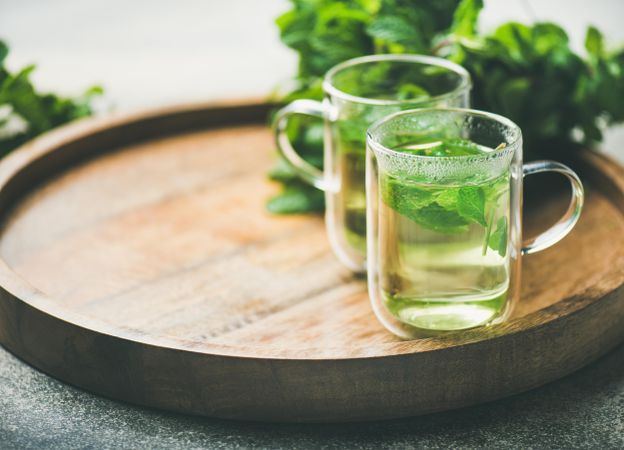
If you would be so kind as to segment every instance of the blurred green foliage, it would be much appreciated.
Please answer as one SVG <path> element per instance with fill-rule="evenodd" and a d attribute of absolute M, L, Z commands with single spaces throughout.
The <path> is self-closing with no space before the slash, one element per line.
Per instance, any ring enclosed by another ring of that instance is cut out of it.
<path fill-rule="evenodd" d="M 11 73 L 6 67 L 5 63 L 8 52 L 8 46 L 0 40 L 0 155 L 4 155 L 11 151 L 30 139 L 48 130 L 81 117 L 89 116 L 92 112 L 91 103 L 94 97 L 102 94 L 102 89 L 96 86 L 90 88 L 83 94 L 76 98 L 66 98 L 50 93 L 38 93 L 29 78 L 36 66 L 28 66 L 15 73 Z"/>
<path fill-rule="evenodd" d="M 373 53 L 416 53 L 442 56 L 462 65 L 470 72 L 473 82 L 471 107 L 498 113 L 510 118 L 522 128 L 526 154 L 530 156 L 592 145 L 602 140 L 602 129 L 607 125 L 624 122 L 624 48 L 609 51 L 600 32 L 594 27 L 588 28 L 585 41 L 586 57 L 572 51 L 566 31 L 554 23 L 537 23 L 531 26 L 513 22 L 503 24 L 489 34 L 480 34 L 477 25 L 483 1 L 477 0 L 291 0 L 292 8 L 277 19 L 283 43 L 296 51 L 300 57 L 295 89 L 284 97 L 286 101 L 301 98 L 322 99 L 322 75 L 334 65 L 346 59 Z M 284 193 L 268 201 L 270 211 L 286 213 L 321 210 L 323 206 L 318 190 L 299 181 L 288 165 L 281 163 L 269 176 L 285 185 Z M 322 132 L 312 130 L 321 126 L 307 118 L 300 118 L 289 130 L 293 143 L 303 156 L 318 167 L 322 167 Z M 281 196 L 288 196 L 292 201 L 285 202 Z"/>

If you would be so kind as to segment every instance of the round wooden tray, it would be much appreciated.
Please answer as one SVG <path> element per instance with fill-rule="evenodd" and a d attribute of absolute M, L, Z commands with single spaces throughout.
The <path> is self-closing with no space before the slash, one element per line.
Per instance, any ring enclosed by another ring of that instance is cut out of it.
<path fill-rule="evenodd" d="M 112 398 L 169 410 L 227 418 L 273 421 L 338 421 L 397 417 L 461 407 L 527 390 L 572 372 L 612 348 L 624 338 L 624 170 L 604 157 L 587 151 L 573 164 L 587 183 L 587 205 L 580 223 L 568 238 L 545 252 L 524 259 L 523 297 L 512 321 L 497 326 L 413 341 L 399 341 L 383 329 L 370 311 L 364 282 L 341 267 L 329 250 L 320 216 L 273 216 L 264 211 L 264 201 L 277 189 L 264 176 L 274 159 L 271 133 L 264 124 L 271 105 L 259 104 L 199 105 L 77 123 L 49 134 L 25 146 L 0 162 L 0 205 L 5 213 L 0 245 L 0 342 L 28 363 L 64 381 Z M 561 198 L 556 195 L 527 213 L 527 227 L 539 228 L 555 218 Z"/>

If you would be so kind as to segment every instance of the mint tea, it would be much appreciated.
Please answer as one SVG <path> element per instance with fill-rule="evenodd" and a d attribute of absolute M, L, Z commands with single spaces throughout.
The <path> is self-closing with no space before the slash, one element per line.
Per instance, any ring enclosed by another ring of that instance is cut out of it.
<path fill-rule="evenodd" d="M 380 289 L 388 311 L 400 322 L 419 328 L 431 330 L 445 330 L 464 329 L 487 323 L 503 313 L 508 295 L 510 272 L 509 252 L 507 247 L 510 204 L 510 177 L 509 170 L 492 177 L 489 173 L 471 174 L 464 179 L 441 183 L 413 176 L 397 176 L 379 170 L 380 197 L 378 220 Z M 451 157 L 489 154 L 499 150 L 480 146 L 467 140 L 453 139 L 407 145 L 394 150 L 410 154 L 434 157 Z"/>

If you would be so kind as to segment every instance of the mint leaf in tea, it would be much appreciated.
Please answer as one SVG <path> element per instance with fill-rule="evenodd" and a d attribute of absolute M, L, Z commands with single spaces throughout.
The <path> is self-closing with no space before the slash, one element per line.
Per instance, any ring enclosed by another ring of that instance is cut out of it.
<path fill-rule="evenodd" d="M 509 258 L 507 249 L 510 191 L 510 177 L 508 169 L 501 173 L 471 173 L 463 179 L 441 182 L 416 175 L 399 175 L 386 172 L 380 168 L 379 175 L 381 194 L 379 221 L 379 240 L 381 287 L 388 310 L 401 322 L 420 328 L 434 330 L 464 329 L 483 324 L 500 315 L 505 305 L 509 286 Z M 438 141 L 411 143 L 394 149 L 409 154 L 433 157 L 465 157 L 482 155 L 502 150 L 480 146 L 468 140 L 456 139 L 443 139 Z"/>

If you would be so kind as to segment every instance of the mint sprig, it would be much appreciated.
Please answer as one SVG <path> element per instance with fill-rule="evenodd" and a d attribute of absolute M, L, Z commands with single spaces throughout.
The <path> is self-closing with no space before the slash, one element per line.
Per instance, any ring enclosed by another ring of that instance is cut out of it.
<path fill-rule="evenodd" d="M 504 257 L 507 251 L 507 218 L 502 216 L 494 226 L 493 222 L 500 205 L 501 197 L 507 191 L 508 181 L 505 175 L 495 179 L 478 184 L 467 184 L 463 186 L 438 187 L 425 185 L 409 176 L 400 177 L 382 173 L 380 187 L 384 203 L 403 216 L 417 223 L 425 229 L 445 234 L 456 234 L 466 232 L 471 224 L 475 224 L 483 228 L 483 256 L 489 248 Z M 412 145 L 407 151 L 429 152 L 433 154 L 453 155 L 454 150 L 463 154 L 468 151 L 481 151 L 473 143 L 452 139 L 450 147 L 443 141 L 429 145 Z"/>
<path fill-rule="evenodd" d="M 498 252 L 501 257 L 505 257 L 507 252 L 508 228 L 507 218 L 504 216 L 500 217 L 497 223 L 496 230 L 489 236 L 488 241 L 488 246 L 493 250 Z"/>
<path fill-rule="evenodd" d="M 483 190 L 481 187 L 473 186 L 468 186 L 458 189 L 457 210 L 459 214 L 470 222 L 477 223 L 485 227 L 486 226 L 485 211 L 485 195 Z"/>
<path fill-rule="evenodd" d="M 0 39 L 0 156 L 6 154 L 32 138 L 48 130 L 78 118 L 90 115 L 92 111 L 91 103 L 94 98 L 102 94 L 102 88 L 98 86 L 91 87 L 79 97 L 73 98 L 64 97 L 51 93 L 42 93 L 37 91 L 30 78 L 36 67 L 32 65 L 15 72 L 10 71 L 4 63 L 9 52 L 8 46 Z"/>

